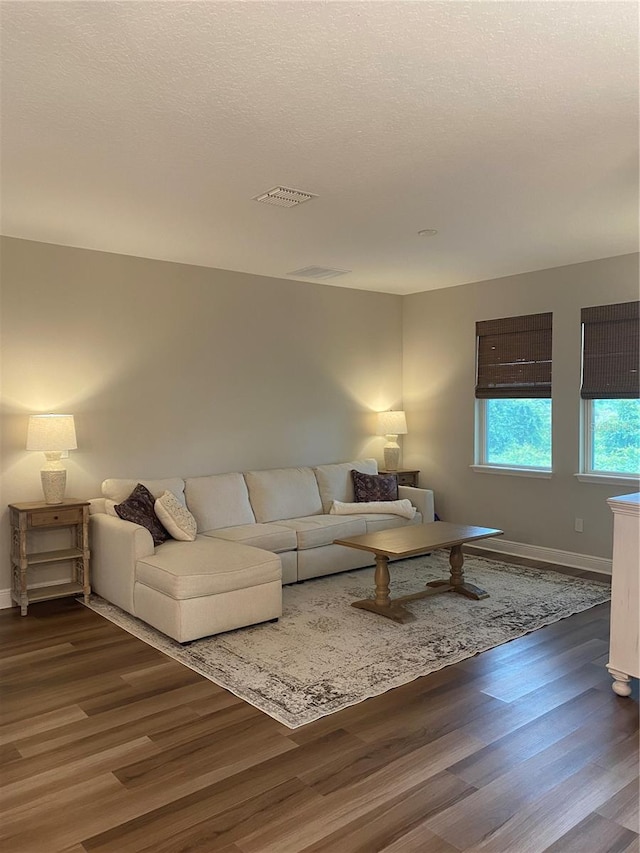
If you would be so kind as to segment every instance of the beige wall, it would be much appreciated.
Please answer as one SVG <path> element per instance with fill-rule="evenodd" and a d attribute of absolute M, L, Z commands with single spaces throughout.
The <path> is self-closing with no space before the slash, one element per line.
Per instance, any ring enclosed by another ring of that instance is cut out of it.
<path fill-rule="evenodd" d="M 508 540 L 594 556 L 611 557 L 612 516 L 605 502 L 608 496 L 636 491 L 635 487 L 580 483 L 574 476 L 578 468 L 579 451 L 581 307 L 639 299 L 637 254 L 618 257 L 411 295 L 404 298 L 404 404 L 407 411 L 409 435 L 405 437 L 404 463 L 421 469 L 421 485 L 435 489 L 437 513 L 444 519 L 501 528 Z M 475 473 L 469 467 L 474 461 L 475 322 L 479 320 L 553 311 L 553 422 L 554 474 L 550 480 Z M 584 519 L 584 533 L 574 532 L 575 517 Z"/>
<path fill-rule="evenodd" d="M 0 503 L 39 499 L 42 455 L 24 451 L 28 413 L 45 411 L 72 412 L 76 417 L 79 447 L 67 461 L 69 495 L 94 496 L 106 476 L 169 476 L 336 461 L 369 454 L 381 458 L 383 439 L 375 437 L 374 411 L 401 404 L 404 336 L 404 401 L 411 433 L 404 437 L 404 464 L 421 468 L 421 485 L 435 489 L 437 510 L 443 518 L 503 528 L 508 540 L 608 558 L 611 552 L 611 519 L 605 497 L 634 489 L 577 483 L 579 419 L 580 307 L 638 298 L 638 255 L 626 256 L 402 297 L 260 277 L 4 238 L 1 243 L 2 469 Z M 473 473 L 475 320 L 553 310 L 554 320 L 554 475 L 550 481 Z M 0 591 L 10 586 L 7 512 L 0 519 Z M 584 534 L 574 533 L 574 517 L 584 518 Z"/>
<path fill-rule="evenodd" d="M 365 454 L 381 457 L 383 439 L 375 437 L 375 411 L 401 403 L 401 297 L 267 278 L 5 238 L 2 242 L 2 508 L 9 502 L 41 499 L 39 470 L 45 457 L 24 450 L 28 414 L 45 411 L 74 413 L 79 445 L 67 462 L 69 496 L 91 497 L 99 494 L 101 481 L 108 476 L 154 476 L 185 475 L 347 460 Z M 0 590 L 10 587 L 6 513 L 3 509 L 0 524 Z"/>

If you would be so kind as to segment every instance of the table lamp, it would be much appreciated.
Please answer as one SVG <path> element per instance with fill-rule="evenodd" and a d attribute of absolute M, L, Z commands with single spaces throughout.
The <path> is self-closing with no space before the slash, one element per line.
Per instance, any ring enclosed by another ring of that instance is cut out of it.
<path fill-rule="evenodd" d="M 29 416 L 26 450 L 43 451 L 47 461 L 41 472 L 41 479 L 44 496 L 46 504 L 58 504 L 63 502 L 66 484 L 66 471 L 60 460 L 62 452 L 78 448 L 73 415 L 42 414 Z"/>
<path fill-rule="evenodd" d="M 378 413 L 377 435 L 385 435 L 387 442 L 383 449 L 384 455 L 384 466 L 387 471 L 397 471 L 399 466 L 400 452 L 400 448 L 397 442 L 398 435 L 408 433 L 405 412 L 403 411 L 387 411 Z"/>

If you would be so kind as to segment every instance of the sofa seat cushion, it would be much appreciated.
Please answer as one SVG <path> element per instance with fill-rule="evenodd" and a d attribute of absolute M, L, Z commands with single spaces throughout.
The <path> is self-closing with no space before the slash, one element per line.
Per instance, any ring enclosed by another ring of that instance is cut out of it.
<path fill-rule="evenodd" d="M 295 550 L 297 545 L 295 530 L 278 524 L 265 524 L 253 523 L 207 531 L 203 531 L 203 535 L 233 542 L 238 542 L 277 553 Z"/>
<path fill-rule="evenodd" d="M 309 549 L 331 544 L 336 539 L 360 535 L 366 533 L 366 525 L 364 517 L 323 515 L 305 517 L 280 521 L 281 525 L 290 527 L 295 531 L 297 538 L 297 546 L 299 550 Z"/>
<path fill-rule="evenodd" d="M 198 535 L 194 542 L 168 541 L 157 547 L 154 554 L 139 559 L 136 564 L 136 581 L 178 600 L 214 595 L 261 585 L 281 579 L 281 566 L 279 557 L 270 552 L 238 543 L 234 543 L 210 537 Z"/>
<path fill-rule="evenodd" d="M 371 513 L 365 514 L 362 517 L 366 525 L 366 532 L 369 533 L 381 530 L 417 524 L 422 524 L 422 515 L 416 511 L 414 518 L 410 520 L 397 515 L 389 514 L 375 514 Z"/>
<path fill-rule="evenodd" d="M 322 513 L 323 509 L 316 478 L 311 468 L 288 468 L 251 471 L 245 472 L 245 479 L 249 493 L 250 500 L 256 520 L 261 523 L 278 522 L 284 519 L 298 518 Z"/>

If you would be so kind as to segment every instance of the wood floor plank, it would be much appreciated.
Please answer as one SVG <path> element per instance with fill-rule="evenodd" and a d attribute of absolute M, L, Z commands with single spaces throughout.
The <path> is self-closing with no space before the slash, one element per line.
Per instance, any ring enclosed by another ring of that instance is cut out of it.
<path fill-rule="evenodd" d="M 11 675 L 16 674 L 20 674 L 24 667 L 33 664 L 38 664 L 55 657 L 66 657 L 74 648 L 71 642 L 57 644 L 43 648 L 37 647 L 28 651 L 16 651 L 12 653 L 4 649 L 2 658 L 0 660 L 0 672 L 3 678 L 7 678 Z"/>
<path fill-rule="evenodd" d="M 597 689 L 599 685 L 605 684 L 609 693 L 611 680 L 604 670 L 600 671 L 589 663 L 577 667 L 570 679 L 563 675 L 546 684 L 531 691 L 524 696 L 509 703 L 504 703 L 502 710 L 498 714 L 487 713 L 464 725 L 463 730 L 468 733 L 483 740 L 488 744 L 492 743 L 509 733 L 531 722 L 540 716 L 581 696 L 591 688 Z M 527 666 L 523 663 L 523 672 Z"/>
<path fill-rule="evenodd" d="M 75 740 L 66 738 L 53 739 L 51 747 L 44 750 L 44 744 L 40 740 L 35 748 L 29 742 L 16 742 L 15 746 L 26 760 L 33 759 L 29 765 L 32 769 L 38 766 L 42 769 L 89 755 L 96 750 L 101 750 L 120 745 L 140 736 L 150 737 L 153 733 L 166 727 L 172 727 L 179 721 L 185 722 L 192 718 L 187 709 L 180 707 L 167 709 L 128 724 L 118 725 L 88 734 L 81 732 Z"/>
<path fill-rule="evenodd" d="M 420 825 L 429 817 L 448 807 L 452 807 L 474 789 L 445 770 L 409 792 L 389 801 L 374 812 L 365 814 L 309 846 L 302 848 L 305 853 L 363 853 L 370 850 L 385 849 L 407 835 L 416 825 Z"/>
<path fill-rule="evenodd" d="M 111 773 L 103 773 L 58 791 L 54 791 L 4 810 L 0 832 L 0 843 L 4 842 L 8 850 L 33 851 L 40 853 L 48 848 L 51 837 L 58 837 L 61 844 L 69 845 L 80 840 L 74 832 L 70 838 L 65 838 L 65 831 L 70 829 L 70 816 L 94 809 L 96 803 L 101 803 L 108 799 L 110 794 L 119 794 L 121 787 Z"/>
<path fill-rule="evenodd" d="M 205 809 L 202 820 L 176 833 L 172 830 L 171 837 L 159 843 L 154 842 L 142 848 L 145 853 L 176 853 L 176 851 L 199 849 L 217 853 L 247 834 L 260 830 L 265 823 L 279 820 L 283 816 L 294 813 L 300 808 L 320 803 L 320 798 L 298 779 L 294 778 L 230 808 L 212 818 Z"/>
<path fill-rule="evenodd" d="M 615 734 L 611 729 L 607 731 L 599 752 L 593 761 L 604 769 L 616 767 L 626 772 L 638 766 L 639 760 L 638 724 L 637 703 L 622 701 L 618 702 L 611 719 L 615 721 Z"/>
<path fill-rule="evenodd" d="M 148 737 L 141 737 L 102 751 L 97 751 L 79 759 L 57 763 L 55 767 L 36 773 L 31 772 L 10 783 L 5 780 L 0 788 L 0 807 L 4 810 L 12 809 L 40 795 L 49 794 L 71 787 L 84 780 L 90 781 L 94 776 L 114 771 L 133 759 L 141 760 L 159 751 Z"/>
<path fill-rule="evenodd" d="M 74 724 L 88 716 L 78 705 L 72 705 L 29 717 L 25 716 L 16 721 L 0 726 L 0 744 L 10 743 L 44 733 L 49 737 L 53 730 L 58 730 L 70 724 Z"/>
<path fill-rule="evenodd" d="M 75 744 L 85 739 L 92 739 L 99 735 L 112 736 L 123 726 L 139 726 L 152 725 L 152 721 L 167 719 L 167 726 L 173 718 L 177 722 L 184 722 L 187 718 L 195 720 L 197 716 L 188 706 L 188 697 L 195 694 L 191 688 L 200 686 L 199 684 L 184 688 L 158 693 L 137 702 L 126 703 L 103 713 L 79 717 L 76 722 L 62 726 L 50 733 L 40 733 L 22 738 L 16 738 L 13 743 L 25 757 L 34 756 Z"/>
<path fill-rule="evenodd" d="M 13 849 L 22 851 L 24 846 L 26 853 L 42 853 L 42 838 L 55 838 L 61 846 L 82 842 L 86 845 L 85 839 L 101 834 L 148 813 L 180 801 L 185 797 L 203 792 L 205 799 L 210 787 L 221 783 L 225 786 L 228 777 L 254 766 L 288 748 L 282 741 L 270 742 L 235 764 L 216 768 L 198 775 L 188 771 L 175 776 L 168 782 L 164 779 L 143 789 L 128 791 L 109 773 L 109 784 L 101 794 L 83 801 L 75 814 L 81 815 L 81 820 L 70 821 L 68 817 L 70 811 L 66 804 L 56 802 L 38 813 L 38 830 L 34 830 L 31 821 L 24 819 L 11 837 Z M 73 794 L 68 788 L 67 799 L 71 798 Z M 62 813 L 67 816 L 61 821 Z M 42 801 L 37 801 L 39 809 Z"/>
<path fill-rule="evenodd" d="M 342 828 L 365 814 L 373 813 L 391 797 L 403 795 L 447 769 L 448 765 L 476 750 L 480 744 L 476 741 L 453 732 L 390 763 L 364 779 L 324 796 L 321 807 L 302 809 L 295 815 L 289 815 L 283 820 L 269 823 L 258 832 L 249 835 L 236 842 L 244 853 L 297 853 L 305 847 L 301 843 L 309 845 Z M 302 833 L 301 824 L 305 827 Z"/>
<path fill-rule="evenodd" d="M 402 727 L 399 727 L 396 718 L 388 713 L 370 714 L 352 723 L 347 727 L 365 741 L 374 742 L 391 737 L 403 736 L 411 732 L 419 731 L 424 732 L 425 741 L 432 740 L 469 722 L 480 715 L 498 712 L 503 707 L 503 703 L 478 690 L 475 685 L 461 685 L 435 690 L 424 697 L 419 696 L 409 701 L 403 706 Z"/>
<path fill-rule="evenodd" d="M 502 853 L 506 850 L 516 850 L 520 853 L 541 853 L 569 832 L 605 801 L 620 791 L 630 781 L 629 774 L 613 771 L 606 771 L 594 764 L 587 764 L 562 782 L 528 804 L 482 841 L 469 849 L 477 853 Z"/>
<path fill-rule="evenodd" d="M 639 780 L 636 778 L 597 809 L 597 813 L 636 833 L 640 833 L 640 789 Z"/>
<path fill-rule="evenodd" d="M 540 660 L 534 661 L 527 665 L 527 678 L 523 678 L 521 664 L 511 665 L 505 671 L 488 674 L 482 679 L 479 688 L 489 695 L 507 702 L 511 702 L 573 670 L 578 665 L 590 662 L 607 651 L 608 646 L 603 639 L 594 638 L 555 655 L 546 655 Z"/>
<path fill-rule="evenodd" d="M 482 787 L 500 776 L 516 765 L 546 749 L 561 740 L 564 736 L 589 722 L 591 714 L 609 703 L 609 697 L 592 689 L 552 710 L 488 745 L 463 761 L 451 767 L 451 771 L 471 784 Z"/>
<path fill-rule="evenodd" d="M 446 702 L 438 702 L 434 695 L 432 703 L 408 703 L 404 706 L 401 724 L 395 717 L 389 726 L 389 714 L 372 714 L 369 720 L 360 720 L 349 725 L 350 729 L 363 744 L 359 749 L 343 753 L 332 763 L 311 768 L 300 774 L 300 778 L 323 794 L 327 794 L 366 778 L 375 771 L 394 761 L 438 740 L 457 728 L 452 710 L 462 698 L 460 691 L 454 690 Z M 463 722 L 477 713 L 478 707 L 486 708 L 486 697 L 476 693 L 477 703 L 470 700 L 470 693 L 464 693 L 467 703 L 464 713 L 459 716 Z"/>
<path fill-rule="evenodd" d="M 615 823 L 596 813 L 591 813 L 565 833 L 555 842 L 545 849 L 543 853 L 582 853 L 591 849 L 598 849 L 605 850 L 609 853 L 624 853 L 634 841 L 638 840 L 638 834 Z"/>
<path fill-rule="evenodd" d="M 215 731 L 211 733 L 171 748 L 165 748 L 149 758 L 129 764 L 114 773 L 125 788 L 131 789 L 151 784 L 187 772 L 198 774 L 217 767 L 235 763 L 240 760 L 244 754 L 258 750 L 272 740 L 277 742 L 287 740 L 277 732 L 269 734 L 268 730 L 255 724 L 253 729 L 243 721 L 237 733 L 234 726 L 229 739 L 218 738 Z M 242 736 L 237 739 L 232 736 L 241 732 Z"/>
<path fill-rule="evenodd" d="M 207 796 L 188 797 L 147 814 L 140 820 L 133 821 L 115 831 L 96 836 L 84 842 L 86 850 L 104 853 L 119 853 L 124 849 L 131 853 L 175 853 L 179 850 L 203 849 L 213 852 L 232 844 L 244 834 L 260 830 L 264 823 L 296 812 L 306 806 L 313 806 L 320 803 L 320 797 L 294 778 L 238 802 L 230 795 L 218 799 L 216 807 L 214 799 Z"/>
<path fill-rule="evenodd" d="M 606 745 L 606 738 L 617 742 L 626 735 L 610 729 L 604 738 L 602 732 L 613 715 L 610 705 L 600 711 L 600 737 L 604 740 L 596 740 L 593 736 L 594 726 L 599 726 L 596 719 L 570 733 L 559 741 L 509 770 L 467 797 L 460 808 L 448 809 L 426 823 L 429 828 L 461 850 L 472 849 L 528 805 L 573 775 L 600 755 Z"/>
<path fill-rule="evenodd" d="M 459 853 L 458 849 L 438 836 L 423 824 L 416 827 L 389 845 L 382 848 L 373 848 L 383 853 Z M 368 851 L 362 851 L 362 853 L 368 853 Z"/>
<path fill-rule="evenodd" d="M 116 851 L 120 849 L 126 836 L 129 845 L 148 837 L 150 829 L 159 834 L 170 833 L 176 829 L 176 815 L 199 814 L 202 809 L 210 817 L 229 810 L 235 805 L 251 801 L 263 791 L 268 791 L 293 779 L 302 767 L 330 760 L 334 754 L 349 748 L 355 741 L 354 736 L 339 730 L 296 749 L 291 741 L 288 748 L 262 755 L 261 760 L 227 765 L 227 772 L 219 774 L 219 779 L 210 777 L 207 784 L 180 797 L 176 794 L 173 798 L 155 808 L 149 808 L 127 821 L 121 819 L 118 825 L 100 835 L 85 841 L 87 848 Z M 274 728 L 273 734 L 281 737 L 280 733 Z M 191 770 L 187 769 L 184 775 L 191 776 Z M 137 789 L 143 797 L 145 790 Z"/>

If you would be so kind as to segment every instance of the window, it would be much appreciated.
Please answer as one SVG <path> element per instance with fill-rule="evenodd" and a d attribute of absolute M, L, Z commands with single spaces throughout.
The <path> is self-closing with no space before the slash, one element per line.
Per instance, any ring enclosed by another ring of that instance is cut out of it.
<path fill-rule="evenodd" d="M 636 301 L 582 309 L 582 375 L 581 396 L 583 400 L 583 450 L 582 471 L 587 474 L 637 476 L 640 470 L 640 303 Z"/>
<path fill-rule="evenodd" d="M 477 431 L 476 462 L 482 466 L 550 471 L 552 466 L 551 418 L 552 328 L 552 313 L 545 313 L 478 322 L 476 326 L 477 346 Z"/>

